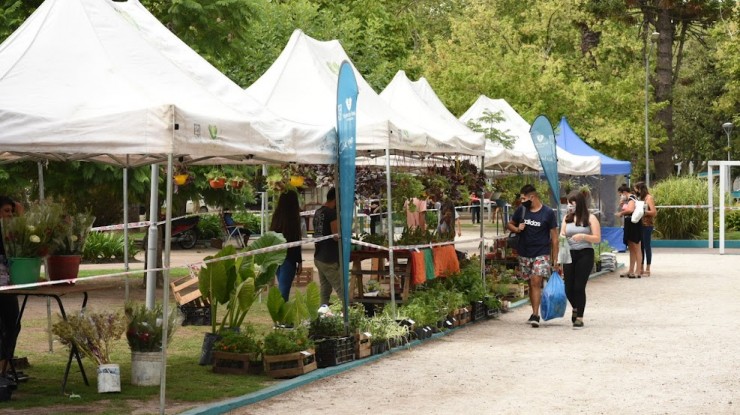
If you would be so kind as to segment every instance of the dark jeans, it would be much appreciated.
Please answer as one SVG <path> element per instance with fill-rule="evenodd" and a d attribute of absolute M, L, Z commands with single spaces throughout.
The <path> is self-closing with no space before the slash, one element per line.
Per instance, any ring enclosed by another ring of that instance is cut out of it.
<path fill-rule="evenodd" d="M 471 206 L 472 223 L 479 223 L 481 219 L 480 216 L 480 206 Z"/>
<path fill-rule="evenodd" d="M 642 243 L 641 247 L 642 253 L 642 263 L 644 264 L 651 265 L 652 259 L 651 236 L 654 230 L 654 226 L 642 226 Z"/>
<path fill-rule="evenodd" d="M 579 250 L 571 250 L 572 264 L 564 264 L 565 286 L 566 295 L 573 309 L 577 310 L 577 317 L 583 317 L 586 304 L 586 293 L 585 288 L 594 264 L 594 250 L 590 248 Z"/>
<path fill-rule="evenodd" d="M 278 268 L 276 273 L 278 281 L 278 287 L 282 296 L 286 302 L 289 300 L 289 295 L 292 284 L 296 274 L 296 262 L 286 259 Z"/>
<path fill-rule="evenodd" d="M 19 312 L 19 305 L 16 295 L 4 294 L 0 296 L 0 359 L 9 360 L 13 358 L 15 348 L 17 339 L 20 329 L 18 322 Z"/>

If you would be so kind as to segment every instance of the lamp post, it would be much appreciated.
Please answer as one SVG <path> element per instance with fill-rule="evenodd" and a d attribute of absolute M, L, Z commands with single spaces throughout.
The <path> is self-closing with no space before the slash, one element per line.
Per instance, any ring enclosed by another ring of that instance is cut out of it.
<path fill-rule="evenodd" d="M 731 151 L 730 136 L 733 128 L 733 124 L 731 122 L 727 122 L 722 124 L 722 127 L 725 132 L 727 136 L 727 160 L 730 161 L 731 159 Z"/>
<path fill-rule="evenodd" d="M 650 45 L 648 50 L 645 55 L 645 106 L 644 110 L 645 114 L 645 162 L 646 166 L 645 177 L 645 183 L 648 188 L 650 187 L 649 153 L 649 57 L 651 53 L 653 45 L 657 40 L 659 36 L 659 32 L 653 32 L 650 36 Z"/>

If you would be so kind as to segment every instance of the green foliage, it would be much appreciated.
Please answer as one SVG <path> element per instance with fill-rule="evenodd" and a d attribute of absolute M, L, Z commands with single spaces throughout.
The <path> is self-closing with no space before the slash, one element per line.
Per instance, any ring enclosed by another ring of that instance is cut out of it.
<path fill-rule="evenodd" d="M 408 338 L 408 327 L 400 325 L 398 323 L 395 319 L 385 311 L 367 319 L 365 327 L 360 330 L 363 332 L 368 332 L 372 334 L 371 341 L 374 344 L 392 342 L 399 343 Z"/>
<path fill-rule="evenodd" d="M 261 226 L 261 220 L 259 216 L 253 213 L 249 212 L 241 211 L 237 211 L 239 212 L 234 212 L 233 217 L 236 222 L 242 224 L 253 233 L 259 233 Z"/>
<path fill-rule="evenodd" d="M 481 274 L 479 257 L 475 257 L 462 266 L 459 274 L 454 274 L 446 279 L 447 286 L 452 290 L 462 293 L 467 303 L 481 300 L 486 295 L 486 291 Z"/>
<path fill-rule="evenodd" d="M 344 322 L 343 316 L 339 313 L 335 314 L 320 315 L 315 319 L 310 322 L 309 329 L 310 337 L 316 339 L 326 337 L 340 337 L 345 335 Z"/>
<path fill-rule="evenodd" d="M 216 215 L 201 215 L 198 225 L 198 233 L 202 239 L 207 239 L 216 238 L 220 236 L 222 232 L 222 228 L 221 219 Z"/>
<path fill-rule="evenodd" d="M 213 350 L 234 353 L 251 353 L 262 354 L 262 342 L 258 337 L 257 333 L 253 325 L 249 324 L 246 324 L 242 326 L 240 331 L 227 330 L 222 333 L 220 338 L 214 345 Z"/>
<path fill-rule="evenodd" d="M 661 208 L 655 218 L 655 229 L 660 235 L 662 239 L 696 239 L 701 232 L 707 228 L 707 214 L 705 209 L 665 208 Z M 690 177 L 674 177 L 661 181 L 655 185 L 651 191 L 657 203 L 661 205 L 708 205 L 707 192 L 707 181 L 692 176 Z"/>
<path fill-rule="evenodd" d="M 308 337 L 308 330 L 303 326 L 298 326 L 292 329 L 276 328 L 265 336 L 264 341 L 264 355 L 279 355 L 293 353 L 309 349 L 313 347 L 313 343 Z"/>
<path fill-rule="evenodd" d="M 726 230 L 731 231 L 729 230 L 740 231 L 740 211 L 730 211 L 726 213 L 725 222 Z M 716 218 L 719 215 L 715 215 Z"/>
<path fill-rule="evenodd" d="M 278 267 L 285 259 L 286 249 L 249 256 L 243 256 L 221 260 L 209 263 L 201 269 L 199 276 L 199 288 L 202 294 L 210 299 L 212 315 L 217 315 L 218 305 L 225 305 L 226 311 L 219 326 L 213 318 L 212 329 L 213 333 L 221 332 L 225 327 L 233 328 L 240 327 L 246 315 L 260 294 L 273 278 Z M 247 247 L 247 251 L 255 250 L 285 243 L 285 239 L 279 234 L 272 232 L 268 232 Z M 204 258 L 205 261 L 232 256 L 236 253 L 236 248 L 232 246 L 226 246 L 215 255 Z"/>
<path fill-rule="evenodd" d="M 504 122 L 505 119 L 500 110 L 495 113 L 485 110 L 482 115 L 477 121 L 473 120 L 469 120 L 467 124 L 473 131 L 479 132 L 483 132 L 486 138 L 494 143 L 498 143 L 505 148 L 510 149 L 513 147 L 516 138 L 506 133 L 495 128 L 494 125 Z"/>
<path fill-rule="evenodd" d="M 391 177 L 393 197 L 393 210 L 396 212 L 402 212 L 404 203 L 408 199 L 415 198 L 421 198 L 424 190 L 424 186 L 420 180 L 414 175 L 406 173 L 391 173 Z"/>
<path fill-rule="evenodd" d="M 112 232 L 90 232 L 87 237 L 85 244 L 82 251 L 83 260 L 91 262 L 104 262 L 114 260 L 119 262 L 124 259 L 124 239 L 123 234 Z M 131 260 L 139 251 L 139 245 L 130 237 L 128 252 Z"/>
<path fill-rule="evenodd" d="M 302 324 L 307 320 L 312 321 L 318 318 L 318 309 L 320 306 L 320 297 L 318 285 L 314 282 L 310 282 L 306 288 L 305 294 L 299 291 L 295 292 L 293 297 L 286 302 L 280 293 L 279 289 L 275 286 L 271 287 L 268 293 L 267 306 L 270 315 L 275 325 L 288 325 L 297 326 Z"/>
<path fill-rule="evenodd" d="M 157 352 L 162 350 L 163 338 L 163 306 L 157 303 L 153 308 L 148 309 L 145 304 L 138 304 L 129 303 L 125 305 L 124 312 L 127 320 L 126 337 L 131 351 L 136 352 Z M 168 345 L 177 326 L 179 318 L 179 313 L 178 309 L 174 307 L 170 307 L 168 321 Z"/>

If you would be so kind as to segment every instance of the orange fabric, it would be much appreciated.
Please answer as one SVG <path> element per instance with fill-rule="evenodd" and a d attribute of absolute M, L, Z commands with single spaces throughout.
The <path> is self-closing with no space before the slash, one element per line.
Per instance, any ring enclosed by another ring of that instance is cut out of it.
<path fill-rule="evenodd" d="M 456 252 L 453 245 L 445 245 L 447 246 L 435 247 L 434 246 L 433 251 L 435 270 L 435 274 L 439 277 L 445 277 L 449 275 L 460 271 L 459 263 Z"/>
<path fill-rule="evenodd" d="M 426 275 L 424 253 L 420 251 L 416 252 L 411 252 L 410 255 L 412 271 L 412 281 L 414 285 L 423 284 L 426 280 Z"/>

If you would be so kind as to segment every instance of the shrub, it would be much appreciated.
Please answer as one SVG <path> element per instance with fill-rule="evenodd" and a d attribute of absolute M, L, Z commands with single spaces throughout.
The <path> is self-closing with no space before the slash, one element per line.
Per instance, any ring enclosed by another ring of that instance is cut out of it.
<path fill-rule="evenodd" d="M 119 233 L 103 232 L 90 232 L 85 243 L 82 254 L 84 260 L 94 262 L 104 262 L 112 259 L 119 260 L 124 260 L 124 240 L 123 235 Z M 139 250 L 132 238 L 129 238 L 129 259 L 133 258 Z"/>
<path fill-rule="evenodd" d="M 207 239 L 216 238 L 220 236 L 222 227 L 220 218 L 216 215 L 201 215 L 200 220 L 198 224 L 198 232 L 201 239 Z"/>
<path fill-rule="evenodd" d="M 662 208 L 658 212 L 655 222 L 655 227 L 663 239 L 695 239 L 703 231 L 707 229 L 707 209 L 689 208 Z M 708 205 L 707 188 L 707 181 L 692 176 L 690 177 L 672 177 L 658 183 L 651 191 L 658 205 Z"/>

